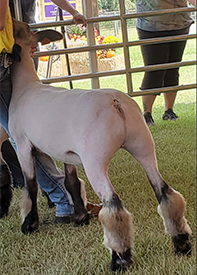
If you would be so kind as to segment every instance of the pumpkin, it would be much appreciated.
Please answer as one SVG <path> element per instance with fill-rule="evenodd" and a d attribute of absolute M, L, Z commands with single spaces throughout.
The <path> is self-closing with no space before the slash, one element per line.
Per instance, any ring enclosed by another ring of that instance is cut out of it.
<path fill-rule="evenodd" d="M 39 59 L 41 61 L 48 61 L 49 57 L 50 56 L 40 56 Z"/>
<path fill-rule="evenodd" d="M 106 54 L 106 57 L 109 58 L 116 56 L 115 55 L 115 51 L 113 50 L 108 50 Z"/>
<path fill-rule="evenodd" d="M 74 37 L 73 34 L 69 34 L 69 39 L 73 38 Z"/>

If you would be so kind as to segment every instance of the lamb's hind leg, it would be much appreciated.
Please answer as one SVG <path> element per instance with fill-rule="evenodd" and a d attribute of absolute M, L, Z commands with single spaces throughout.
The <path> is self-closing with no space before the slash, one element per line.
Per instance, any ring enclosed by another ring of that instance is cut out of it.
<path fill-rule="evenodd" d="M 23 221 L 22 228 L 21 226 L 22 231 L 24 234 L 28 234 L 32 233 L 38 229 L 38 224 L 39 224 L 38 220 L 37 205 L 37 193 L 38 189 L 36 180 L 35 165 L 35 160 L 33 155 L 33 151 L 31 145 L 28 140 L 23 139 L 21 143 L 22 144 L 17 144 L 17 153 L 19 161 L 21 165 L 22 170 L 24 174 L 25 180 L 25 188 L 21 204 L 21 214 Z"/>
<path fill-rule="evenodd" d="M 87 154 L 82 162 L 87 176 L 95 192 L 99 197 L 103 204 L 103 206 L 99 213 L 99 220 L 101 223 L 104 230 L 104 242 L 105 246 L 109 248 L 112 252 L 111 271 L 124 271 L 131 265 L 132 261 L 132 255 L 131 253 L 134 246 L 134 233 L 131 214 L 124 208 L 121 201 L 118 196 L 115 192 L 108 177 L 107 172 L 108 163 L 109 163 L 111 153 L 106 154 L 109 158 L 109 159 L 99 160 L 98 155 L 96 159 L 93 155 L 88 162 Z"/>
<path fill-rule="evenodd" d="M 104 245 L 112 250 L 112 259 L 110 267 L 111 271 L 117 271 L 124 272 L 132 263 L 132 251 L 134 247 L 134 233 L 131 214 L 124 208 L 121 201 L 115 192 L 112 197 L 106 201 L 103 201 L 103 207 L 99 214 L 99 219 L 104 229 Z"/>
<path fill-rule="evenodd" d="M 133 155 L 146 171 L 147 176 L 154 191 L 157 199 L 159 203 L 158 211 L 161 216 L 163 220 L 166 232 L 171 236 L 174 244 L 175 253 L 187 254 L 191 254 L 191 246 L 189 236 L 191 234 L 191 230 L 184 216 L 185 207 L 186 203 L 182 195 L 178 192 L 174 190 L 164 182 L 158 170 L 156 157 L 155 154 L 154 142 L 153 141 L 150 133 L 146 126 L 141 128 L 142 130 L 134 141 L 127 140 L 124 147 Z"/>
<path fill-rule="evenodd" d="M 75 214 L 74 220 L 76 224 L 81 225 L 90 223 L 89 222 L 90 217 L 87 212 L 86 207 L 87 202 L 85 190 L 84 182 L 77 177 L 77 174 L 75 166 L 71 165 L 65 164 L 65 175 L 66 173 L 65 182 L 65 186 L 71 197 L 74 204 Z"/>

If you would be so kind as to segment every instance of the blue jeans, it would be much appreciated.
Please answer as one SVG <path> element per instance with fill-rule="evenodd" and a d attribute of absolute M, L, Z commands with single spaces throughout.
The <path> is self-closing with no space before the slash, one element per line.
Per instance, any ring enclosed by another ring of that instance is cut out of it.
<path fill-rule="evenodd" d="M 37 151 L 35 156 L 36 162 L 36 171 L 37 179 L 38 183 L 43 190 L 48 194 L 51 200 L 56 206 L 56 216 L 64 216 L 69 215 L 74 213 L 74 206 L 69 202 L 66 189 L 64 183 L 65 176 L 60 169 L 57 168 L 54 162 L 50 157 L 45 154 Z M 8 112 L 9 104 L 11 99 L 12 89 L 10 74 L 10 68 L 5 68 L 0 66 L 0 122 L 9 135 L 16 150 L 15 144 L 9 133 L 8 126 Z"/>

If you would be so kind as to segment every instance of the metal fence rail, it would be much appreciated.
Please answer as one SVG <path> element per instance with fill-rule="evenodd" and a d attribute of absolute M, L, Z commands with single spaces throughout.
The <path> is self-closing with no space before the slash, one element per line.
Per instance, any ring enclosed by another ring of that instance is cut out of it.
<path fill-rule="evenodd" d="M 87 79 L 91 79 L 92 88 L 99 88 L 99 78 L 102 77 L 118 75 L 126 75 L 127 88 L 128 94 L 132 96 L 144 95 L 154 93 L 160 93 L 181 90 L 192 89 L 196 88 L 196 83 L 191 83 L 174 87 L 167 87 L 155 90 L 133 91 L 132 75 L 133 73 L 166 69 L 177 67 L 192 66 L 196 65 L 196 60 L 182 62 L 172 63 L 138 67 L 131 68 L 129 47 L 146 44 L 161 43 L 172 41 L 179 41 L 187 39 L 196 39 L 196 34 L 174 36 L 162 38 L 146 39 L 142 41 L 128 41 L 127 20 L 139 17 L 143 17 L 154 16 L 165 13 L 186 13 L 196 11 L 195 8 L 182 8 L 140 13 L 126 13 L 124 0 L 119 0 L 120 10 L 120 15 L 92 17 L 91 0 L 84 0 L 83 3 L 84 12 L 87 19 L 87 40 L 88 46 L 75 48 L 63 49 L 41 52 L 36 53 L 36 56 L 51 55 L 58 55 L 83 52 L 89 52 L 90 73 L 84 74 L 50 78 L 41 80 L 45 83 L 52 83 Z M 105 44 L 104 48 L 123 48 L 125 64 L 125 69 L 110 71 L 98 72 L 98 67 L 96 53 L 97 50 L 103 49 L 103 45 L 95 45 L 93 22 L 94 23 L 109 21 L 115 21 L 121 21 L 122 35 L 122 42 L 114 44 Z M 59 21 L 44 22 L 30 25 L 32 29 L 55 27 L 65 25 L 69 25 L 73 24 L 73 20 L 65 20 Z"/>

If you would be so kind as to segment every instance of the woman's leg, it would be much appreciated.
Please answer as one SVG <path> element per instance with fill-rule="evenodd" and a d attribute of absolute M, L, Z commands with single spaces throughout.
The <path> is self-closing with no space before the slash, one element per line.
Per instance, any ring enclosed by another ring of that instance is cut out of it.
<path fill-rule="evenodd" d="M 176 98 L 177 92 L 172 92 L 168 93 L 164 93 L 165 103 L 165 111 L 168 111 L 169 109 L 173 109 L 174 103 Z"/>
<path fill-rule="evenodd" d="M 173 42 L 170 43 L 169 52 L 169 57 L 168 61 L 169 63 L 176 62 L 180 62 L 182 59 L 184 51 L 186 44 L 186 39 L 185 41 L 181 41 Z M 166 120 L 175 120 L 178 118 L 174 112 L 173 113 L 173 108 L 177 93 L 178 92 L 172 92 L 168 93 L 164 93 L 165 105 L 165 112 L 163 115 L 163 119 Z M 174 68 L 172 69 L 166 70 L 166 72 L 164 80 L 164 87 L 172 86 L 176 86 L 179 85 L 179 68 Z M 184 28 L 186 29 L 175 31 L 174 30 L 173 35 L 177 35 L 188 34 L 189 32 L 189 28 Z"/>
<path fill-rule="evenodd" d="M 168 59 L 169 45 L 169 43 L 159 43 L 161 44 L 143 45 L 141 46 L 141 50 L 145 66 L 166 63 Z M 141 90 L 149 89 L 160 88 L 163 86 L 165 74 L 166 70 L 157 70 L 159 71 L 155 71 L 145 72 L 144 76 L 142 81 Z M 146 120 L 147 124 L 150 124 L 148 125 L 154 124 L 154 121 L 151 115 L 152 113 L 152 109 L 154 101 L 155 101 L 156 95 L 152 94 L 154 95 L 150 95 L 142 96 L 144 112 L 144 116 Z M 143 39 L 154 38 L 161 36 L 159 32 L 149 32 L 138 29 L 137 28 L 138 32 L 139 39 Z"/>

